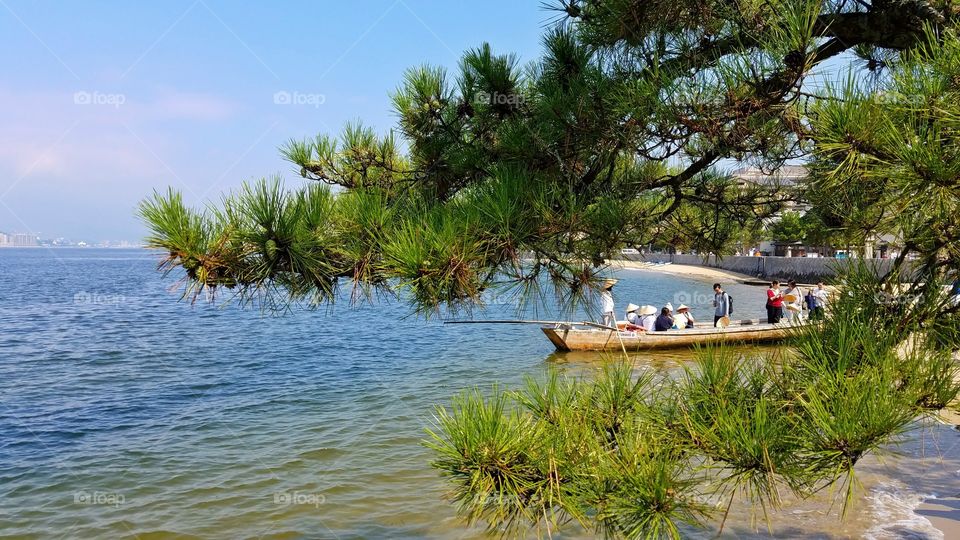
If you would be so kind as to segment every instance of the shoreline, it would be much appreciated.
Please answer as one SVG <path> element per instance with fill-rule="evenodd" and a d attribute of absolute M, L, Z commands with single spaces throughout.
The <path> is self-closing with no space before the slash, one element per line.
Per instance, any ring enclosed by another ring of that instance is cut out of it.
<path fill-rule="evenodd" d="M 622 260 L 617 259 L 605 261 L 612 268 L 618 270 L 640 270 L 657 272 L 663 274 L 707 279 L 719 282 L 723 285 L 725 281 L 750 286 L 765 287 L 769 285 L 771 281 L 744 274 L 718 268 L 674 263 L 660 264 L 640 261 Z M 797 286 L 803 288 L 814 288 L 816 284 L 797 281 Z M 836 285 L 826 284 L 826 289 L 834 294 L 838 289 Z M 785 285 L 786 281 L 780 280 L 781 285 Z"/>
<path fill-rule="evenodd" d="M 942 533 L 945 538 L 960 538 L 960 497 L 954 496 L 946 496 L 942 497 L 933 497 L 925 499 L 914 511 L 917 514 L 930 522 L 932 527 Z"/>
<path fill-rule="evenodd" d="M 612 268 L 619 270 L 643 270 L 656 272 L 664 274 L 707 278 L 721 282 L 725 280 L 748 285 L 768 284 L 766 281 L 759 280 L 755 277 L 730 271 L 715 268 L 672 263 L 668 264 L 659 264 L 647 262 L 616 259 L 618 260 L 608 260 L 607 264 Z"/>
<path fill-rule="evenodd" d="M 942 538 L 960 538 L 960 481 L 960 470 L 956 470 L 957 463 L 960 462 L 960 442 L 940 446 L 940 441 L 936 439 L 929 449 L 930 455 L 920 459 L 922 465 L 916 472 L 919 477 L 925 480 L 922 484 L 913 486 L 921 498 L 919 503 L 912 509 L 912 513 L 920 519 L 926 520 L 933 529 L 943 534 Z M 949 406 L 937 415 L 935 421 L 951 431 L 960 430 L 960 414 Z"/>
<path fill-rule="evenodd" d="M 960 538 L 960 470 L 950 471 L 946 470 L 947 482 L 940 485 L 931 486 L 937 491 L 933 496 L 925 497 L 919 505 L 914 509 L 914 513 L 928 520 L 935 529 L 943 533 L 945 538 Z M 952 426 L 952 430 L 960 430 L 960 410 L 956 401 L 938 413 L 936 421 L 945 426 Z M 944 449 L 937 449 L 937 455 L 934 461 L 942 464 L 947 460 L 955 460 L 960 461 L 960 443 L 955 443 Z M 960 360 L 960 355 L 954 355 L 955 360 Z"/>

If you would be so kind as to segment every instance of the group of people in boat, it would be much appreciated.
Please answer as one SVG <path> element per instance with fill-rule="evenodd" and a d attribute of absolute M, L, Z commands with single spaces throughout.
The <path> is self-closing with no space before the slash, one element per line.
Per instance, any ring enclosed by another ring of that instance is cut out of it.
<path fill-rule="evenodd" d="M 668 303 L 659 310 L 651 305 L 639 306 L 630 302 L 626 309 L 626 329 L 636 331 L 665 331 L 673 329 L 693 328 L 696 321 L 688 306 L 682 304 L 676 308 L 675 314 L 672 304 Z"/>
<path fill-rule="evenodd" d="M 652 332 L 691 328 L 695 326 L 696 320 L 688 306 L 681 304 L 675 310 L 671 302 L 658 309 L 651 305 L 638 305 L 630 302 L 626 308 L 626 321 L 618 324 L 612 290 L 617 280 L 609 279 L 604 282 L 601 299 L 603 317 L 602 324 L 611 327 L 621 327 L 629 331 L 639 331 Z M 773 280 L 768 288 L 766 304 L 767 322 L 771 324 L 778 324 L 784 319 L 791 323 L 803 322 L 807 316 L 812 320 L 822 319 L 827 305 L 829 294 L 823 282 L 819 281 L 815 288 L 808 289 L 805 295 L 793 280 L 788 281 L 786 289 L 782 289 L 779 281 Z M 732 298 L 723 289 L 720 283 L 714 283 L 714 327 L 727 325 L 733 309 Z M 808 314 L 804 315 L 805 308 Z"/>
<path fill-rule="evenodd" d="M 658 310 L 653 305 L 638 305 L 630 302 L 626 309 L 626 321 L 621 326 L 630 331 L 642 331 L 651 332 L 675 329 L 693 328 L 696 321 L 688 306 L 681 304 L 674 310 L 672 303 L 668 303 Z M 600 295 L 603 315 L 602 324 L 611 327 L 617 327 L 618 323 L 615 311 L 615 305 L 612 293 L 613 286 L 618 282 L 614 279 L 609 279 L 605 281 Z"/>

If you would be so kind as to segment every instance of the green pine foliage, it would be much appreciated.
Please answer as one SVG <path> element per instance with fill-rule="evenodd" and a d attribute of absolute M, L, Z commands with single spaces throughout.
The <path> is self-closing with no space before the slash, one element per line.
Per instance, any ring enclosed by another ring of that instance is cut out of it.
<path fill-rule="evenodd" d="M 863 80 L 851 74 L 843 84 L 831 86 L 826 98 L 816 102 L 811 115 L 817 138 L 814 166 L 817 173 L 809 196 L 815 205 L 830 208 L 829 199 L 842 205 L 831 213 L 836 226 L 855 238 L 879 232 L 899 234 L 905 247 L 900 263 L 910 252 L 920 257 L 913 265 L 920 270 L 919 280 L 937 283 L 947 271 L 957 271 L 960 258 L 960 232 L 954 216 L 960 215 L 960 164 L 957 140 L 960 80 L 960 40 L 954 28 L 942 29 L 927 27 L 925 34 L 911 50 L 890 61 L 889 73 L 877 81 Z"/>
<path fill-rule="evenodd" d="M 485 44 L 465 52 L 456 70 L 424 65 L 408 70 L 392 95 L 397 129 L 383 135 L 355 122 L 338 134 L 291 140 L 280 151 L 307 183 L 289 187 L 277 178 L 254 181 L 204 209 L 194 209 L 174 190 L 155 193 L 140 204 L 149 246 L 164 251 L 159 270 L 182 276 L 186 298 L 229 290 L 228 297 L 272 310 L 329 304 L 347 284 L 353 301 L 398 294 L 422 314 L 477 306 L 492 288 L 528 301 L 554 301 L 571 310 L 593 300 L 608 259 L 624 247 L 660 246 L 727 255 L 764 234 L 763 222 L 800 197 L 813 207 L 777 234 L 812 244 L 864 245 L 882 234 L 897 235 L 904 244 L 892 273 L 880 277 L 870 264 L 852 265 L 824 323 L 798 330 L 789 353 L 745 359 L 726 349 L 704 349 L 695 364 L 671 381 L 639 376 L 627 365 L 611 365 L 591 379 L 568 379 L 552 373 L 519 391 L 467 392 L 438 410 L 429 441 L 461 516 L 502 533 L 551 533 L 559 527 L 580 526 L 607 537 L 678 538 L 693 528 L 719 524 L 736 496 L 752 501 L 768 517 L 788 492 L 801 497 L 838 489 L 848 509 L 857 491 L 856 464 L 866 455 L 882 453 L 912 429 L 917 418 L 957 399 L 957 366 L 951 355 L 960 345 L 960 307 L 943 293 L 960 270 L 960 41 L 955 3 L 936 0 L 858 0 L 720 1 L 552 0 L 545 4 L 555 18 L 543 35 L 543 56 L 526 64 Z M 772 171 L 799 160 L 809 165 L 810 181 L 801 190 L 743 184 L 725 170 L 732 162 Z M 827 60 L 851 70 L 832 82 L 822 70 Z"/>
<path fill-rule="evenodd" d="M 454 398 L 452 407 L 438 407 L 427 445 L 436 453 L 433 464 L 447 480 L 461 515 L 470 523 L 483 522 L 493 531 L 514 535 L 532 531 L 549 534 L 561 527 L 581 527 L 611 538 L 681 538 L 696 528 L 722 527 L 731 504 L 739 498 L 753 504 L 771 526 L 787 492 L 800 499 L 824 492 L 841 502 L 844 516 L 854 505 L 859 484 L 855 467 L 865 456 L 888 454 L 918 426 L 917 418 L 942 409 L 960 393 L 960 369 L 952 358 L 952 349 L 942 347 L 920 312 L 936 309 L 944 295 L 919 300 L 910 315 L 890 307 L 882 279 L 867 265 L 853 266 L 847 278 L 848 291 L 837 297 L 825 322 L 795 330 L 790 349 L 749 357 L 723 346 L 698 349 L 695 362 L 673 378 L 655 377 L 626 363 L 612 361 L 587 378 L 570 378 L 550 370 L 543 379 L 529 378 L 522 390 L 485 396 L 475 389 Z"/>
<path fill-rule="evenodd" d="M 660 246 L 728 256 L 740 242 L 761 236 L 764 220 L 800 196 L 814 204 L 804 222 L 773 235 L 819 244 L 863 245 L 878 234 L 900 235 L 927 283 L 959 266 L 957 164 L 956 144 L 958 43 L 954 28 L 957 10 L 944 3 L 925 0 L 897 2 L 685 2 L 651 3 L 605 0 L 561 0 L 547 4 L 558 16 L 543 35 L 544 55 L 526 64 L 485 44 L 465 52 L 455 70 L 423 65 L 409 69 L 391 96 L 398 121 L 395 131 L 380 135 L 357 121 L 338 134 L 290 140 L 280 151 L 305 180 L 336 186 L 335 190 L 284 188 L 273 180 L 258 181 L 205 211 L 188 210 L 177 192 L 160 193 L 145 201 L 140 215 L 152 230 L 147 243 L 168 253 L 161 268 L 183 270 L 188 295 L 207 288 L 231 288 L 239 299 L 281 309 L 299 301 L 314 307 L 334 300 L 339 284 L 349 283 L 354 300 L 399 292 L 421 313 L 474 306 L 488 289 L 499 288 L 536 301 L 552 297 L 566 304 L 588 301 L 607 260 L 624 247 Z M 724 159 L 772 171 L 797 158 L 810 160 L 812 183 L 801 191 L 774 186 L 743 185 L 718 166 Z M 858 70 L 823 91 L 810 92 L 824 80 L 817 67 L 846 51 L 861 59 L 847 65 Z M 299 200 L 321 213 L 308 218 Z"/>

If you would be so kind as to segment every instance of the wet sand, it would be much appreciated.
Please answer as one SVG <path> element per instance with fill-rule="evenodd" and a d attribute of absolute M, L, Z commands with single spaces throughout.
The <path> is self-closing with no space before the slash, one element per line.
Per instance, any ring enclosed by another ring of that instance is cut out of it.
<path fill-rule="evenodd" d="M 922 503 L 916 512 L 930 521 L 933 527 L 943 533 L 945 539 L 960 538 L 960 498 L 956 497 L 937 497 L 939 498 L 929 500 Z"/>
<path fill-rule="evenodd" d="M 936 448 L 936 454 L 929 468 L 941 474 L 934 476 L 945 480 L 941 482 L 934 482 L 929 486 L 932 496 L 919 505 L 915 512 L 930 521 L 931 526 L 943 533 L 945 539 L 960 538 L 960 472 L 955 465 L 960 459 L 960 443 L 955 442 L 943 448 Z M 952 425 L 954 430 L 960 430 L 960 413 L 955 409 L 946 409 L 940 413 L 940 419 L 947 425 Z M 957 403 L 952 406 L 957 408 Z"/>

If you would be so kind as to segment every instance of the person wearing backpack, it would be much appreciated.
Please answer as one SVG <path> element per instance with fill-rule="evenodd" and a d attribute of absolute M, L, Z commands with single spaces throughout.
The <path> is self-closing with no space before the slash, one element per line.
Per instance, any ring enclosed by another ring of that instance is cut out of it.
<path fill-rule="evenodd" d="M 713 303 L 715 309 L 714 326 L 716 327 L 719 320 L 724 317 L 728 317 L 732 312 L 732 299 L 721 287 L 720 283 L 715 283 L 713 287 L 715 293 L 715 297 Z"/>

